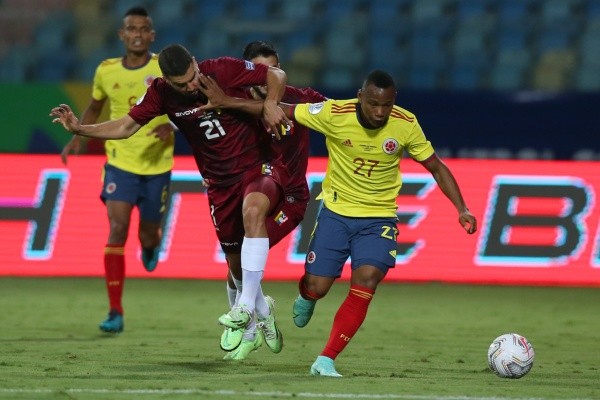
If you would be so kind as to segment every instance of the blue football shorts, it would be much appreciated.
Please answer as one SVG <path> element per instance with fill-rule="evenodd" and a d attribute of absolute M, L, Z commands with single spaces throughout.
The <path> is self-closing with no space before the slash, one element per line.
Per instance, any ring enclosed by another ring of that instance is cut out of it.
<path fill-rule="evenodd" d="M 379 217 L 359 218 L 342 216 L 322 207 L 311 240 L 306 258 L 305 267 L 306 272 L 317 276 L 340 277 L 345 263 L 350 256 L 352 270 L 364 265 L 372 265 L 387 273 L 388 269 L 395 267 L 397 244 L 397 218 L 383 218 Z"/>
<path fill-rule="evenodd" d="M 171 171 L 156 175 L 139 175 L 125 171 L 108 164 L 104 164 L 104 172 L 103 187 L 100 197 L 104 203 L 108 200 L 115 201 L 123 201 L 138 207 L 141 220 L 149 222 L 160 222 L 166 209 L 166 204 L 168 199 L 171 176 Z"/>

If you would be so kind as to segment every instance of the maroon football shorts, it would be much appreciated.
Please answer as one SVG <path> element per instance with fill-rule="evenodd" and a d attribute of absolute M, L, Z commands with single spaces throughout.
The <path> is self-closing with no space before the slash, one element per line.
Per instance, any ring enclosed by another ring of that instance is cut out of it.
<path fill-rule="evenodd" d="M 308 199 L 300 200 L 290 196 L 286 196 L 282 203 L 281 201 L 275 211 L 268 216 L 266 223 L 269 239 L 270 248 L 274 246 L 295 229 L 302 222 L 308 203 Z"/>
<path fill-rule="evenodd" d="M 281 208 L 283 203 L 283 188 L 289 179 L 287 171 L 280 163 L 258 165 L 244 172 L 238 181 L 224 187 L 217 184 L 211 184 L 207 191 L 211 215 L 215 229 L 223 251 L 227 253 L 240 253 L 244 234 L 244 228 L 242 210 L 242 203 L 247 194 L 253 192 L 260 192 L 265 194 L 269 199 L 272 206 L 269 213 L 273 213 Z"/>

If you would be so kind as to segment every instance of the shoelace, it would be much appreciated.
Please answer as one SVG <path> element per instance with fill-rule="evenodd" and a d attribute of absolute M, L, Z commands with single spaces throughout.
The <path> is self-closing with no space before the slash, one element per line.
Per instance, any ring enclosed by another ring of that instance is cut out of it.
<path fill-rule="evenodd" d="M 277 337 L 277 331 L 275 328 L 274 323 L 272 327 L 266 324 L 270 321 L 266 321 L 262 321 L 257 324 L 259 328 L 263 329 L 263 334 L 264 332 L 265 339 L 272 340 L 276 339 Z M 269 320 L 272 318 L 270 317 L 269 316 Z"/>

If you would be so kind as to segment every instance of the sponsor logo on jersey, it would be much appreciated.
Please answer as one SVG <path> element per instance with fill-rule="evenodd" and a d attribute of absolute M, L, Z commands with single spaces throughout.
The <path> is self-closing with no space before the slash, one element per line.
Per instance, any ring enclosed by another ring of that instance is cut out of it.
<path fill-rule="evenodd" d="M 324 103 L 320 102 L 322 103 L 318 103 L 310 104 L 308 110 L 310 114 L 317 114 L 323 109 L 324 105 Z"/>
<path fill-rule="evenodd" d="M 399 148 L 399 144 L 396 139 L 391 138 L 387 138 L 389 139 L 385 139 L 382 145 L 382 147 L 383 151 L 387 154 L 394 154 L 398 152 Z"/>
<path fill-rule="evenodd" d="M 353 147 L 352 143 L 350 139 L 346 139 L 346 140 L 342 142 L 342 145 L 349 147 Z"/>
<path fill-rule="evenodd" d="M 254 70 L 255 68 L 255 64 L 250 61 L 245 60 L 246 69 L 249 70 Z"/>
<path fill-rule="evenodd" d="M 286 196 L 286 201 L 289 203 L 295 203 L 296 200 L 294 196 Z"/>
<path fill-rule="evenodd" d="M 199 110 L 199 108 L 194 108 L 194 109 L 182 111 L 183 112 L 176 112 L 175 115 L 176 117 L 180 117 L 192 115 L 198 112 Z"/>

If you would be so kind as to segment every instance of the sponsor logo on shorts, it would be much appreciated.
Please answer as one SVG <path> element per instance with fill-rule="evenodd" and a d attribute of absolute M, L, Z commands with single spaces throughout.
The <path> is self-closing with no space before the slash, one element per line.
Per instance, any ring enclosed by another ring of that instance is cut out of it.
<path fill-rule="evenodd" d="M 288 218 L 283 211 L 280 211 L 274 219 L 275 221 L 278 225 L 282 225 L 284 223 L 288 220 Z"/>
<path fill-rule="evenodd" d="M 391 138 L 387 138 L 389 139 L 384 140 L 382 147 L 383 151 L 387 154 L 394 154 L 398 152 L 399 148 L 399 144 L 396 139 Z"/>
<path fill-rule="evenodd" d="M 220 242 L 221 246 L 224 247 L 231 247 L 238 246 L 239 244 L 239 242 Z"/>
<path fill-rule="evenodd" d="M 115 182 L 111 182 L 107 184 L 105 189 L 106 193 L 111 194 L 115 192 L 117 188 L 117 186 Z"/>
<path fill-rule="evenodd" d="M 312 264 L 316 259 L 316 255 L 314 251 L 310 251 L 307 255 L 306 259 L 307 263 Z"/>

